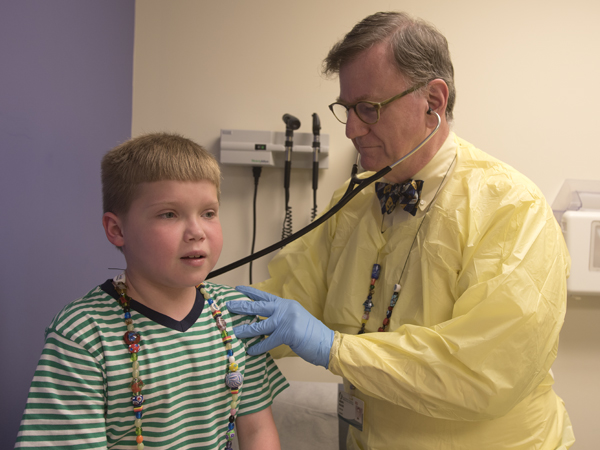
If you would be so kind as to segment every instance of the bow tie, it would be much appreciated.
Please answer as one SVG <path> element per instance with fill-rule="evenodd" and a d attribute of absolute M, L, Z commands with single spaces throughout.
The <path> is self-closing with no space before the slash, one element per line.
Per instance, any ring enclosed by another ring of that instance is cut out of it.
<path fill-rule="evenodd" d="M 397 204 L 403 206 L 405 210 L 415 217 L 420 197 L 420 193 L 424 184 L 424 180 L 409 180 L 401 184 L 390 184 L 379 182 L 375 182 L 375 190 L 381 206 L 382 214 L 391 214 L 395 208 Z"/>

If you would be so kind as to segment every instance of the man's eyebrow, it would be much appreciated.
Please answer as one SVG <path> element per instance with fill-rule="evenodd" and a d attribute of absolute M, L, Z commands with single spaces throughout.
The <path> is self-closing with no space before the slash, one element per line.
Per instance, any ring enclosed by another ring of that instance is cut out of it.
<path fill-rule="evenodd" d="M 362 97 L 358 97 L 354 103 L 355 104 L 359 102 L 365 101 L 369 101 L 368 98 L 368 96 L 360 96 Z M 343 101 L 339 96 L 336 99 L 336 103 L 341 103 L 347 105 L 348 105 L 351 103 Z"/>

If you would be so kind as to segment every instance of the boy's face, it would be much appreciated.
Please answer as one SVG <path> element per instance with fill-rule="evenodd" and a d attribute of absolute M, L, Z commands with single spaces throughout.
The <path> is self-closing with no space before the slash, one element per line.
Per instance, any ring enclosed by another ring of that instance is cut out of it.
<path fill-rule="evenodd" d="M 218 261 L 222 247 L 222 232 L 218 214 L 219 206 L 216 187 L 210 182 L 205 180 L 196 182 L 162 181 L 141 184 L 129 211 L 121 222 L 123 244 L 122 249 L 126 259 L 128 278 L 135 279 L 137 284 L 148 283 L 159 289 L 177 289 L 195 286 L 203 281 Z"/>

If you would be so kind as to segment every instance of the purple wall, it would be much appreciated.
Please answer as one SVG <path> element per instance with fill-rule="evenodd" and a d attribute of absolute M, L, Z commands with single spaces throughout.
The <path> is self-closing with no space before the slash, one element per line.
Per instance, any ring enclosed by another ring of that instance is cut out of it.
<path fill-rule="evenodd" d="M 2 216 L 0 220 L 0 387 L 1 391 L 0 449 L 13 448 L 28 390 L 43 344 L 44 330 L 52 318 L 63 306 L 111 276 L 108 267 L 123 267 L 123 258 L 107 242 L 102 228 L 99 166 L 102 155 L 112 147 L 130 137 L 131 129 L 134 20 L 134 0 L 30 0 L 4 1 L 0 1 L 0 203 Z"/>

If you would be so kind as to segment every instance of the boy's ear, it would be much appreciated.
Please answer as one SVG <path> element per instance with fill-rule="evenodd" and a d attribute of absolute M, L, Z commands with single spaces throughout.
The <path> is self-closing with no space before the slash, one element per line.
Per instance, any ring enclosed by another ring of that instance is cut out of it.
<path fill-rule="evenodd" d="M 122 223 L 120 218 L 112 212 L 106 212 L 103 216 L 102 221 L 103 227 L 104 227 L 107 239 L 114 245 L 118 247 L 123 247 L 125 243 L 122 227 Z"/>

